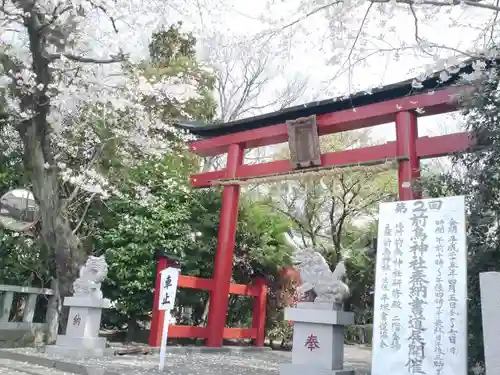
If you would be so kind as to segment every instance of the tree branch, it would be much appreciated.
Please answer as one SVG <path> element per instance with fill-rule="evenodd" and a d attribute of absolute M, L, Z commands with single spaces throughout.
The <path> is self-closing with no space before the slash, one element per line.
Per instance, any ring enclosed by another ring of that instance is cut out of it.
<path fill-rule="evenodd" d="M 500 0 L 496 0 L 496 7 L 499 8 L 495 13 L 494 19 L 493 19 L 490 32 L 490 42 L 493 42 L 494 38 L 494 34 L 495 26 L 496 26 L 500 8 Z"/>
<path fill-rule="evenodd" d="M 300 228 L 306 232 L 307 232 L 306 228 L 304 226 L 294 215 L 287 211 L 282 209 L 278 206 L 274 205 L 270 202 L 265 202 L 265 204 L 281 213 L 287 217 L 299 226 L 299 228 Z"/>
<path fill-rule="evenodd" d="M 410 2 L 409 7 L 414 19 L 414 29 L 415 27 L 414 35 L 415 41 L 419 44 L 422 40 L 419 35 L 419 31 L 418 18 L 414 9 L 413 4 L 412 5 Z"/>
<path fill-rule="evenodd" d="M 343 3 L 343 0 L 338 0 L 333 2 L 332 2 L 314 9 L 306 14 L 287 24 L 282 27 L 283 30 L 289 28 L 302 21 L 330 7 L 338 4 Z"/>
<path fill-rule="evenodd" d="M 67 53 L 61 54 L 49 54 L 48 59 L 52 61 L 59 59 L 62 56 L 72 61 L 82 63 L 106 64 L 119 63 L 125 61 L 126 57 L 124 54 L 120 53 L 116 56 L 112 56 L 108 59 L 103 59 L 93 58 L 75 55 Z"/>
<path fill-rule="evenodd" d="M 429 5 L 441 7 L 452 7 L 458 5 L 456 2 L 451 2 L 428 0 L 417 0 L 419 1 L 411 0 L 395 0 L 396 3 L 404 4 L 421 5 Z M 496 5 L 486 4 L 480 1 L 462 0 L 458 3 L 474 7 L 482 8 L 491 10 L 500 11 L 500 7 Z M 369 0 L 373 3 L 388 3 L 392 0 Z"/>
<path fill-rule="evenodd" d="M 97 149 L 85 169 L 85 171 L 88 171 L 99 159 L 107 143 L 111 140 L 115 138 L 116 137 L 111 137 L 104 141 L 102 143 L 99 149 Z M 64 209 L 65 211 L 68 207 L 77 196 L 80 191 L 80 185 L 77 185 L 74 189 L 69 198 L 65 201 Z"/>
<path fill-rule="evenodd" d="M 36 30 L 40 33 L 46 28 L 54 24 L 57 20 L 62 15 L 73 8 L 73 6 L 69 6 L 64 9 L 60 12 L 58 12 L 60 4 L 59 4 L 55 6 L 50 20 L 46 22 L 40 24 L 40 26 Z"/>
<path fill-rule="evenodd" d="M 116 33 L 118 33 L 118 29 L 116 25 L 116 22 L 114 18 L 108 14 L 107 10 L 101 5 L 98 5 L 91 1 L 90 2 L 91 4 L 98 9 L 99 9 L 107 16 L 110 21 L 115 32 Z"/>
<path fill-rule="evenodd" d="M 22 13 L 13 13 L 7 10 L 6 7 L 6 0 L 2 0 L 0 7 L 0 11 L 6 15 L 14 18 L 11 20 L 14 20 L 16 18 L 22 18 Z"/>
<path fill-rule="evenodd" d="M 96 195 L 96 193 L 93 193 L 89 198 L 87 203 L 81 216 L 77 224 L 73 230 L 73 234 L 76 234 L 78 230 L 82 224 L 93 201 L 93 199 Z"/>

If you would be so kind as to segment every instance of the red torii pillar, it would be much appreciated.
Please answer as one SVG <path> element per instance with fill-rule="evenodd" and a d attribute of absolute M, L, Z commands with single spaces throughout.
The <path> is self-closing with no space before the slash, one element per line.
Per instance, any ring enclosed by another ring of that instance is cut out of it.
<path fill-rule="evenodd" d="M 214 267 L 214 274 L 213 278 L 215 286 L 214 290 L 210 293 L 210 303 L 207 328 L 208 334 L 206 345 L 209 347 L 218 347 L 222 346 L 224 329 L 226 324 L 229 293 L 232 273 L 233 258 L 237 225 L 240 189 L 240 185 L 228 185 L 223 188 L 218 235 L 218 239 Z M 239 166 L 243 164 L 244 147 L 240 144 L 231 144 L 228 148 L 227 157 L 226 178 L 232 178 L 236 177 L 236 172 Z"/>
<path fill-rule="evenodd" d="M 396 133 L 397 155 L 404 155 L 408 159 L 399 161 L 398 170 L 398 196 L 399 200 L 409 200 L 421 198 L 421 193 L 414 190 L 416 180 L 420 179 L 420 162 L 417 151 L 418 128 L 417 121 L 417 116 L 415 112 L 405 111 L 396 113 L 396 119 L 395 117 Z"/>

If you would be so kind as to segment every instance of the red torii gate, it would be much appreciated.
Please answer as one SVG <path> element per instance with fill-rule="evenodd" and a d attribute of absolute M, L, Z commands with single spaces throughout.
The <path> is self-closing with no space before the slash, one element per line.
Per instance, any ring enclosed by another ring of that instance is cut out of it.
<path fill-rule="evenodd" d="M 398 195 L 400 200 L 419 199 L 419 193 L 413 189 L 415 180 L 420 177 L 420 159 L 439 157 L 467 150 L 471 144 L 470 137 L 467 132 L 431 137 L 418 137 L 417 117 L 447 113 L 457 109 L 454 97 L 464 90 L 465 86 L 454 86 L 461 74 L 472 72 L 471 64 L 464 66 L 453 78 L 443 84 L 436 75 L 423 82 L 423 88 L 419 90 L 412 88 L 411 80 L 380 88 L 371 94 L 356 94 L 344 100 L 329 100 L 302 105 L 274 113 L 224 124 L 206 125 L 182 124 L 179 126 L 204 139 L 193 142 L 190 146 L 191 151 L 199 156 L 206 157 L 227 153 L 227 163 L 224 169 L 211 172 L 198 173 L 191 176 L 191 185 L 196 188 L 210 187 L 214 181 L 221 179 L 247 179 L 285 173 L 294 171 L 289 160 L 284 160 L 248 165 L 243 164 L 243 154 L 246 149 L 288 142 L 288 129 L 285 121 L 316 114 L 319 136 L 395 122 L 397 140 L 380 145 L 337 152 L 321 154 L 321 166 L 343 166 L 351 164 L 360 164 L 389 159 L 398 159 Z M 231 334 L 230 328 L 225 328 L 227 312 L 228 296 L 241 286 L 231 285 L 232 267 L 240 190 L 240 185 L 225 185 L 223 189 L 219 228 L 213 280 L 192 278 L 180 281 L 180 286 L 210 290 L 210 305 L 207 328 L 171 326 L 169 337 L 204 337 L 208 347 L 221 347 L 225 338 L 254 338 L 256 346 L 264 345 L 265 293 L 262 286 L 247 295 L 260 296 L 254 307 L 254 324 L 252 329 Z M 154 307 L 150 343 L 157 346 L 161 327 L 160 313 Z"/>

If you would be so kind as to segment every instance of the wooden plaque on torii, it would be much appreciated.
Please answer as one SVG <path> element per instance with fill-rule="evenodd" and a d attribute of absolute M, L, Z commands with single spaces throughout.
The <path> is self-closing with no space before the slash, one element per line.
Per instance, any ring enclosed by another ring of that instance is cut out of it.
<path fill-rule="evenodd" d="M 312 167 L 321 165 L 321 157 L 318 132 L 317 130 L 316 117 L 314 114 L 313 116 L 299 118 L 294 120 L 285 121 L 288 127 L 288 132 L 290 155 L 291 164 L 294 169 Z"/>

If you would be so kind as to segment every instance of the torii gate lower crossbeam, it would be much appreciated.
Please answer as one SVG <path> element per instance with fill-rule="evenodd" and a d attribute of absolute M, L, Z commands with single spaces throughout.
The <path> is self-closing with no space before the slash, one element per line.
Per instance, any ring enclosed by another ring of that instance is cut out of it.
<path fill-rule="evenodd" d="M 418 137 L 417 117 L 424 115 L 440 114 L 457 110 L 451 98 L 462 88 L 450 87 L 437 91 L 432 95 L 424 93 L 361 106 L 354 110 L 348 109 L 333 113 L 321 114 L 317 116 L 318 131 L 320 135 L 358 129 L 395 121 L 396 131 L 396 142 L 391 142 L 381 145 L 337 152 L 321 154 L 321 166 L 340 166 L 352 163 L 365 163 L 394 158 L 398 159 L 398 193 L 400 201 L 420 198 L 419 192 L 414 189 L 416 179 L 420 178 L 420 159 L 438 157 L 468 150 L 471 143 L 469 133 L 458 133 L 435 137 Z M 285 123 L 236 132 L 225 129 L 227 134 L 191 143 L 191 151 L 201 156 L 210 156 L 228 153 L 226 169 L 196 174 L 191 177 L 192 187 L 210 187 L 217 179 L 248 179 L 288 172 L 292 171 L 289 159 L 266 163 L 247 165 L 243 164 L 243 152 L 248 148 L 281 143 L 287 140 L 287 129 Z M 232 268 L 240 189 L 238 185 L 227 185 L 223 188 L 218 241 L 213 280 L 216 286 L 211 293 L 208 320 L 207 347 L 222 347 L 227 316 L 227 307 Z M 288 113 L 289 118 L 294 120 L 294 113 Z"/>

